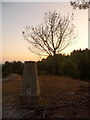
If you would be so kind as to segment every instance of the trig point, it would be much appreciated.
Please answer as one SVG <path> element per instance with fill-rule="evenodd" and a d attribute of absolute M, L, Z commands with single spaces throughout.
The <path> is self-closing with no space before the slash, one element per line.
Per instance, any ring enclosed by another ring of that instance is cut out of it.
<path fill-rule="evenodd" d="M 37 71 L 36 62 L 32 61 L 25 61 L 24 66 L 23 74 L 22 89 L 20 97 L 20 106 L 23 107 L 28 106 L 28 107 L 37 105 L 39 100 L 40 92 L 38 81 L 37 75 Z"/>

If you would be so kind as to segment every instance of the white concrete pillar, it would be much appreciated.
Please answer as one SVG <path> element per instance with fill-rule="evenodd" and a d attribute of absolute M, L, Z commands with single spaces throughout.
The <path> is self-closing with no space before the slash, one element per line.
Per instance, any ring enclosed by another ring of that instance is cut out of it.
<path fill-rule="evenodd" d="M 30 105 L 34 106 L 33 105 L 37 104 L 39 99 L 40 93 L 40 91 L 38 81 L 37 71 L 36 62 L 32 61 L 25 61 L 24 65 L 23 76 L 22 87 L 22 91 L 20 97 L 20 104 L 21 106 L 25 105 L 24 106 Z"/>

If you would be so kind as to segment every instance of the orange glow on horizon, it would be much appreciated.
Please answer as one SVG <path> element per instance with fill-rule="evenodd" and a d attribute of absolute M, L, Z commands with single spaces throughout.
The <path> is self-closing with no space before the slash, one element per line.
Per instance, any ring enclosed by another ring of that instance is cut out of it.
<path fill-rule="evenodd" d="M 42 59 L 42 57 L 40 57 L 32 53 L 28 50 L 29 45 L 30 44 L 25 41 L 22 35 L 22 32 L 26 26 L 30 25 L 30 26 L 34 25 L 36 26 L 43 22 L 44 13 L 49 11 L 50 10 L 55 10 L 58 12 L 60 11 L 63 15 L 69 12 L 72 13 L 72 8 L 68 2 L 54 3 L 53 2 L 49 3 L 22 3 L 24 2 L 18 3 L 13 3 L 5 2 L 7 3 L 3 3 L 2 18 L 3 29 L 2 30 L 3 34 L 2 39 L 3 39 L 2 43 L 3 47 L 2 54 L 2 62 L 9 61 L 31 61 L 37 61 Z M 79 40 L 74 44 L 72 44 L 72 45 L 61 52 L 63 54 L 69 54 L 74 50 L 84 49 L 88 48 L 88 10 L 82 11 L 83 10 L 78 10 L 74 11 L 73 9 L 74 14 L 74 18 L 73 22 L 75 25 L 79 35 Z M 28 12 L 29 10 L 29 14 Z"/>

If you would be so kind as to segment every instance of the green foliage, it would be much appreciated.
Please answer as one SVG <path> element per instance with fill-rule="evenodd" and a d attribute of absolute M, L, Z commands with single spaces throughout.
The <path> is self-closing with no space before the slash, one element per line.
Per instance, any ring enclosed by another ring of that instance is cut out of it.
<path fill-rule="evenodd" d="M 84 80 L 90 80 L 90 50 L 86 49 L 84 50 L 79 50 L 75 51 L 75 50 L 70 54 L 72 55 L 67 55 L 67 56 L 60 54 L 53 56 L 49 56 L 45 59 L 42 59 L 42 61 L 37 62 L 38 72 L 39 75 L 51 75 L 68 76 Z M 6 61 L 5 64 L 2 65 L 2 76 L 4 77 L 11 73 L 16 73 L 22 75 L 23 71 L 23 67 L 24 67 L 23 63 L 19 61 L 18 62 L 14 61 L 15 62 L 10 62 Z"/>
<path fill-rule="evenodd" d="M 68 59 L 64 61 L 61 66 L 61 72 L 62 74 L 60 75 L 65 75 L 70 76 L 76 78 L 78 77 L 78 72 L 79 74 L 78 69 L 74 62 L 69 59 Z"/>
<path fill-rule="evenodd" d="M 54 56 L 49 56 L 48 58 L 44 59 L 43 60 L 38 62 L 38 69 L 39 75 L 47 75 L 51 74 L 52 75 L 67 76 L 71 76 L 71 77 L 80 79 L 85 80 L 89 80 L 90 78 L 90 50 L 87 49 L 83 50 L 80 49 L 80 50 L 73 51 L 70 56 L 68 55 L 66 56 L 61 54 Z"/>
<path fill-rule="evenodd" d="M 78 67 L 79 71 L 79 78 L 81 79 L 85 79 L 83 80 L 88 79 L 90 79 L 88 77 L 88 73 L 90 70 L 90 56 L 89 58 L 90 54 L 90 50 L 86 49 L 87 50 L 82 50 L 74 51 L 71 53 L 71 57 L 75 63 Z"/>
<path fill-rule="evenodd" d="M 22 64 L 19 60 L 18 62 L 14 61 L 12 64 L 12 72 L 15 73 L 22 75 L 23 71 L 23 62 Z"/>
<path fill-rule="evenodd" d="M 10 62 L 6 61 L 5 64 L 2 65 L 2 77 L 5 77 L 11 73 L 16 73 L 22 75 L 23 71 L 23 63 L 19 61 L 18 62 L 14 61 L 15 62 Z"/>
<path fill-rule="evenodd" d="M 12 69 L 12 64 L 10 62 L 6 61 L 5 64 L 2 65 L 2 77 L 4 77 L 5 75 L 5 77 L 11 73 Z"/>

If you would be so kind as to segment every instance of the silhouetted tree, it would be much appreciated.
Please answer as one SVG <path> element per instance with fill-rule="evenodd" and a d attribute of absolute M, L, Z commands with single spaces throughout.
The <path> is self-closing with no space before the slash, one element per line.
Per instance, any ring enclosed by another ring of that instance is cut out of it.
<path fill-rule="evenodd" d="M 90 56 L 89 58 L 90 50 L 87 49 L 83 50 L 79 49 L 81 50 L 74 51 L 71 53 L 71 57 L 74 63 L 78 66 L 79 74 L 79 78 L 82 79 L 87 79 L 89 78 L 88 74 L 89 76 L 90 67 L 89 62 L 90 64 L 89 60 L 90 62 Z"/>
<path fill-rule="evenodd" d="M 72 15 L 70 18 L 69 15 L 68 15 L 64 17 L 63 17 L 55 11 L 53 12 L 45 13 L 45 15 L 44 20 L 42 24 L 36 27 L 32 26 L 26 26 L 26 27 L 25 31 L 22 32 L 25 40 L 27 40 L 30 44 L 30 48 L 29 46 L 30 51 L 35 53 L 39 55 L 46 55 L 55 56 L 55 55 L 60 53 L 61 51 L 67 47 L 73 42 L 76 37 L 75 30 L 74 32 L 75 28 L 75 27 L 72 23 Z"/>
<path fill-rule="evenodd" d="M 6 60 L 5 64 L 2 65 L 2 77 L 6 77 L 8 75 L 12 72 L 12 63 L 11 63 L 7 61 Z"/>
<path fill-rule="evenodd" d="M 73 6 L 73 9 L 79 8 L 80 9 L 86 9 L 90 8 L 90 1 L 88 0 L 81 0 L 83 1 L 79 0 L 72 0 L 74 1 L 70 1 L 71 6 Z"/>
<path fill-rule="evenodd" d="M 23 70 L 24 64 L 22 62 L 18 61 L 19 62 L 13 61 L 15 62 L 10 62 L 6 61 L 5 64 L 2 65 L 2 76 L 5 77 L 9 75 L 11 73 L 15 73 L 21 75 L 23 74 Z"/>
<path fill-rule="evenodd" d="M 23 63 L 19 61 L 18 62 L 14 61 L 12 64 L 12 73 L 16 73 L 22 75 L 23 71 L 23 67 L 24 67 Z"/>
<path fill-rule="evenodd" d="M 65 75 L 70 76 L 76 78 L 78 77 L 79 73 L 77 65 L 69 58 L 70 59 L 67 59 L 62 63 L 61 68 L 61 72 L 62 74 L 60 75 Z"/>
<path fill-rule="evenodd" d="M 63 76 L 67 75 L 72 77 L 84 80 L 86 80 L 90 81 L 90 50 L 88 49 L 83 50 L 79 49 L 81 50 L 74 50 L 71 54 L 66 56 L 66 55 L 59 54 L 55 56 L 56 60 L 54 62 L 53 59 L 54 57 L 53 56 L 49 56 L 45 59 L 42 59 L 42 61 L 38 61 L 37 65 L 38 69 L 39 76 L 40 75 L 56 75 Z M 2 65 L 2 73 L 3 77 L 5 77 L 11 73 L 16 73 L 22 75 L 23 71 L 23 68 L 24 64 L 22 62 L 18 61 L 19 62 L 13 61 L 15 62 L 10 62 L 6 61 L 5 64 Z M 55 64 L 55 68 L 53 72 L 53 70 Z"/>
<path fill-rule="evenodd" d="M 55 56 L 56 60 L 54 62 L 56 66 L 55 72 L 53 72 L 53 65 L 54 67 L 53 60 L 53 56 L 50 56 L 45 59 L 42 59 L 44 60 L 38 62 L 38 65 L 39 75 L 49 75 L 47 74 L 56 75 L 63 76 L 67 75 L 65 76 L 70 76 L 74 78 L 77 78 L 83 80 L 90 80 L 90 50 L 88 49 L 83 50 L 79 49 L 81 50 L 74 50 L 71 54 L 66 56 L 61 54 L 59 54 Z"/>

